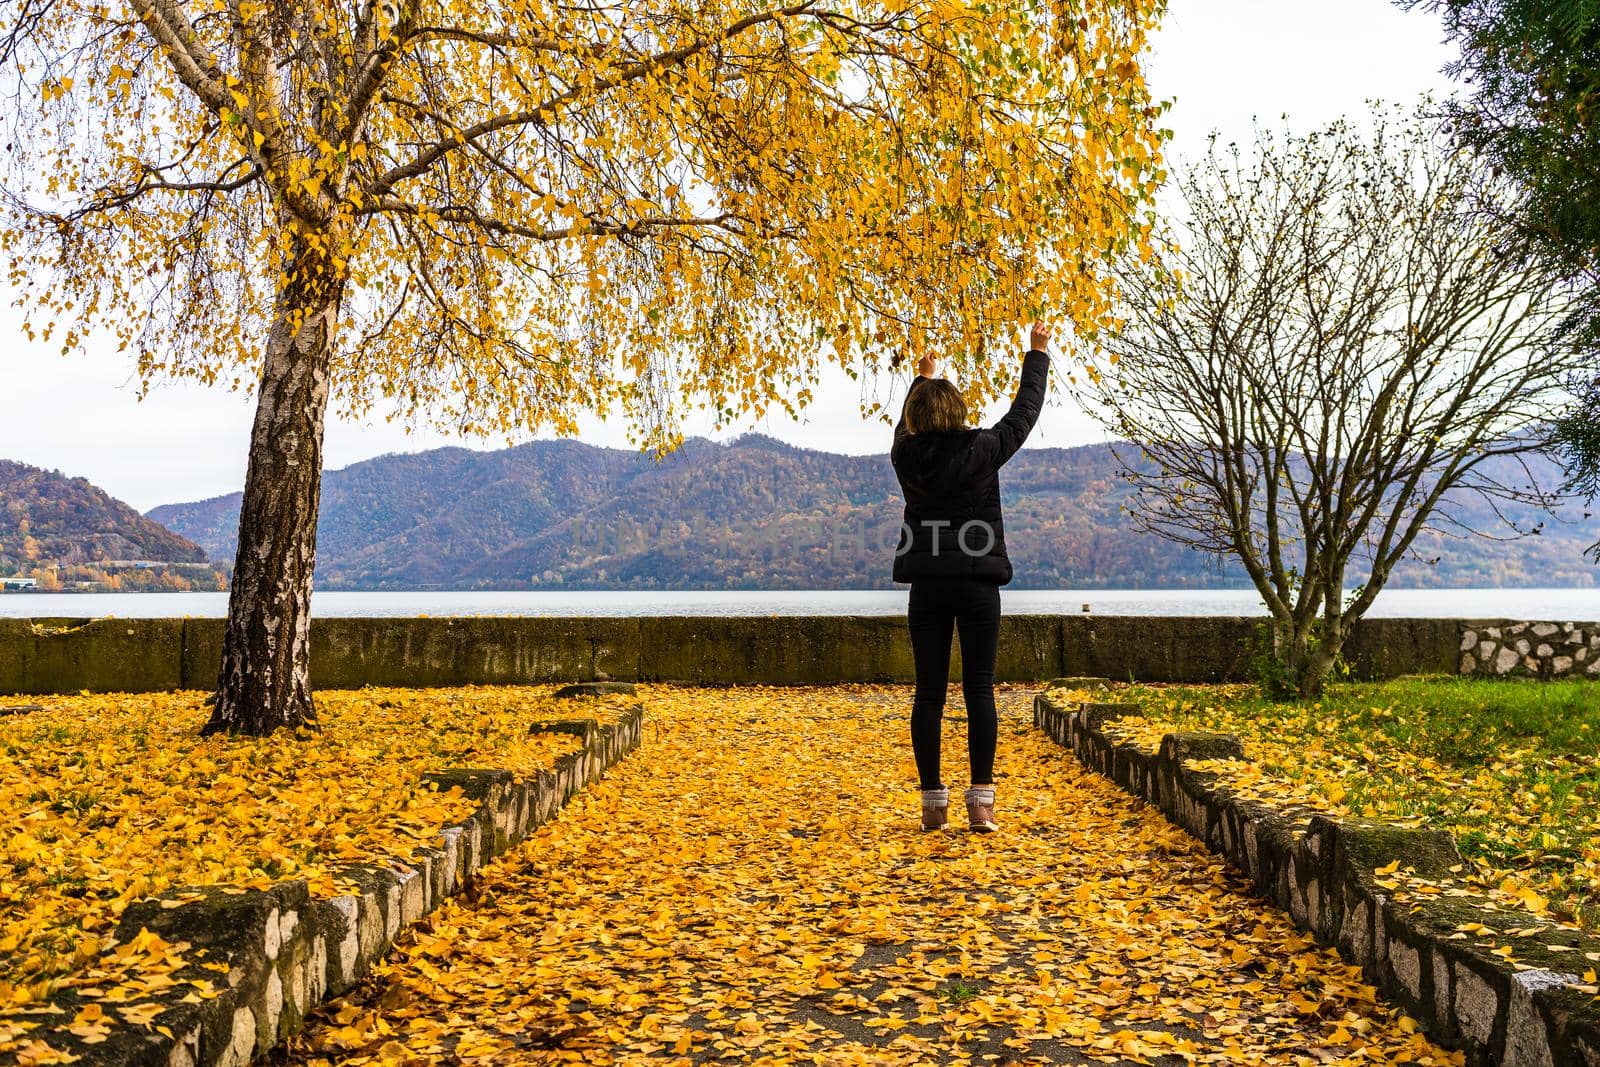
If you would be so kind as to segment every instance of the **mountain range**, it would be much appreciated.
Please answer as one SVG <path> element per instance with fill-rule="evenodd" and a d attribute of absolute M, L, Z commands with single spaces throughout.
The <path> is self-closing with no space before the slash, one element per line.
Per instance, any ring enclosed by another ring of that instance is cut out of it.
<path fill-rule="evenodd" d="M 664 458 L 570 441 L 538 441 L 492 452 L 453 448 L 382 456 L 325 474 L 318 544 L 319 589 L 859 589 L 887 587 L 902 500 L 886 456 L 853 456 L 803 449 L 754 433 L 725 444 L 695 438 Z M 1131 495 L 1110 445 L 1023 449 L 1002 472 L 1007 534 L 1018 588 L 1222 588 L 1248 585 L 1238 567 L 1137 530 L 1127 510 Z M 1545 523 L 1543 535 L 1509 541 L 1424 535 L 1417 547 L 1425 562 L 1406 563 L 1390 582 L 1401 587 L 1592 586 L 1598 573 L 1582 552 L 1596 537 L 1592 521 Z M 234 558 L 240 495 L 157 507 L 147 516 L 203 547 L 215 561 Z M 1487 525 L 1488 509 L 1468 499 L 1461 508 Z"/>

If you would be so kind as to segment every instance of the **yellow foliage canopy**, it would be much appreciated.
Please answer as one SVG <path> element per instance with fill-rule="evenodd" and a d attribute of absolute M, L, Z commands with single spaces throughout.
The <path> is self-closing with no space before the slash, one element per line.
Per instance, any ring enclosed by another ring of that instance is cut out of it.
<path fill-rule="evenodd" d="M 1162 0 L 1053 0 L 1033 5 L 959 0 L 627 1 L 596 7 L 534 0 L 488 5 L 440 0 L 271 6 L 251 0 L 64 0 L 48 5 L 8 5 L 0 15 L 17 101 L 7 117 L 13 170 L 0 233 L 12 283 L 25 293 L 30 331 L 75 349 L 89 328 L 105 327 L 136 354 L 145 381 L 167 374 L 250 386 L 270 325 L 313 321 L 320 302 L 340 308 L 332 382 L 350 410 L 383 404 L 466 431 L 573 430 L 576 411 L 625 409 L 643 440 L 670 446 L 682 411 L 704 406 L 719 418 L 803 404 L 823 360 L 869 375 L 899 364 L 904 347 L 943 349 L 977 400 L 1008 386 L 1012 361 L 985 357 L 998 329 L 1030 315 L 1068 321 L 1086 335 L 1110 320 L 1109 257 L 1148 244 L 1148 207 L 1160 175 L 1158 118 L 1139 61 Z"/>

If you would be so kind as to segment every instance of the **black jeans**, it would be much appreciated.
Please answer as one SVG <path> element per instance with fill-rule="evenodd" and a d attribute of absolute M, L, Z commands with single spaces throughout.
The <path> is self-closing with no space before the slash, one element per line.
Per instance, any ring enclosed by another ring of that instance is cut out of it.
<path fill-rule="evenodd" d="M 923 790 L 942 787 L 940 768 L 941 728 L 947 689 L 953 627 L 959 634 L 963 664 L 963 688 L 968 720 L 968 751 L 972 784 L 992 783 L 997 734 L 994 682 L 1001 613 L 999 584 L 970 578 L 928 578 L 913 580 L 909 593 L 908 620 L 916 671 L 916 687 L 911 724 L 913 750 Z"/>

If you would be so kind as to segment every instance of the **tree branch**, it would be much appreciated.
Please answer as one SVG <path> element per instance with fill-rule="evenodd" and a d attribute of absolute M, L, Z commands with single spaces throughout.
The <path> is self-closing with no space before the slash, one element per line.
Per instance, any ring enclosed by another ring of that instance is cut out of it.
<path fill-rule="evenodd" d="M 401 182 L 420 176 L 441 160 L 459 149 L 502 130 L 545 122 L 569 103 L 587 94 L 600 94 L 685 61 L 758 26 L 812 11 L 819 0 L 802 1 L 773 11 L 750 14 L 693 43 L 659 53 L 625 67 L 612 76 L 571 88 L 529 109 L 503 114 L 484 120 L 424 149 L 410 161 L 397 165 L 373 181 L 366 192 L 370 198 L 379 199 L 387 195 Z"/>
<path fill-rule="evenodd" d="M 219 113 L 231 103 L 224 77 L 216 60 L 208 51 L 183 13 L 172 0 L 131 0 L 135 12 L 147 29 L 162 47 L 175 74 L 208 108 Z"/>

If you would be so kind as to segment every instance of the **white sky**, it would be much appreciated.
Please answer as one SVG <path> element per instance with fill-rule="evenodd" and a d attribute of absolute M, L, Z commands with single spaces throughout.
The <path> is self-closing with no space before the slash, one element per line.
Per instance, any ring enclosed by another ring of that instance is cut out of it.
<path fill-rule="evenodd" d="M 1172 0 L 1150 67 L 1155 93 L 1176 102 L 1165 123 L 1175 131 L 1174 162 L 1200 155 L 1212 128 L 1229 138 L 1249 139 L 1253 118 L 1305 127 L 1361 110 L 1368 98 L 1410 103 L 1427 91 L 1446 96 L 1451 88 L 1441 69 L 1450 58 L 1434 15 L 1402 12 L 1387 0 Z M 54 346 L 30 345 L 17 331 L 18 314 L 7 306 L 0 310 L 0 337 L 8 338 L 0 358 L 0 456 L 83 476 L 140 509 L 231 492 L 242 485 L 253 397 L 185 385 L 164 385 L 140 402 L 130 362 L 104 345 L 64 358 Z M 866 454 L 886 447 L 887 428 L 859 416 L 859 386 L 837 371 L 826 377 L 801 423 L 779 418 L 744 425 L 805 447 Z M 411 433 L 380 421 L 372 425 L 330 422 L 325 461 L 333 469 L 382 453 L 417 450 L 449 443 L 496 449 L 507 441 L 456 441 L 433 432 Z M 1100 439 L 1099 429 L 1057 395 L 1047 407 L 1029 445 L 1062 446 Z M 581 438 L 594 444 L 627 446 L 623 428 L 590 421 Z"/>

